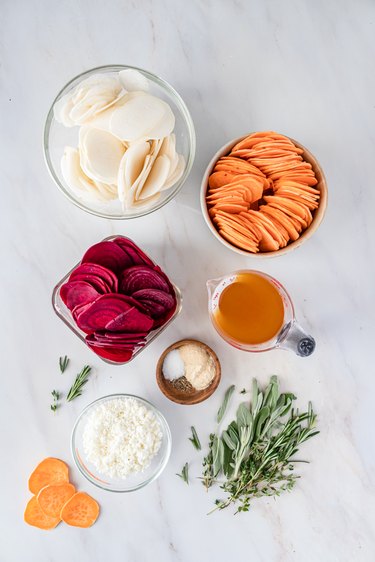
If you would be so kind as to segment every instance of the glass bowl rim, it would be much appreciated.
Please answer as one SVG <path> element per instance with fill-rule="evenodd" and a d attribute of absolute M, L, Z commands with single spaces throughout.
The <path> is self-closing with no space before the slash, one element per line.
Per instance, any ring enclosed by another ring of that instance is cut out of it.
<path fill-rule="evenodd" d="M 69 201 L 82 210 L 92 215 L 113 220 L 126 220 L 138 218 L 152 213 L 158 210 L 168 203 L 179 193 L 188 177 L 192 168 L 194 162 L 196 149 L 196 137 L 194 124 L 189 111 L 184 101 L 178 92 L 167 81 L 155 74 L 139 67 L 121 64 L 108 64 L 89 69 L 75 76 L 66 83 L 60 90 L 54 99 L 47 114 L 43 132 L 43 153 L 46 166 L 50 176 L 60 191 Z M 168 92 L 176 104 L 185 121 L 187 128 L 189 140 L 189 153 L 184 172 L 176 186 L 164 200 L 153 207 L 133 214 L 128 216 L 116 216 L 103 212 L 91 209 L 65 189 L 57 175 L 50 156 L 49 141 L 51 127 L 54 117 L 54 108 L 55 104 L 69 89 L 72 84 L 80 79 L 88 77 L 96 72 L 105 71 L 119 71 L 125 69 L 130 69 L 139 71 L 152 81 L 156 83 L 164 90 Z"/>
<path fill-rule="evenodd" d="M 152 403 L 146 399 L 134 394 L 128 393 L 113 393 L 96 399 L 87 405 L 79 414 L 74 424 L 70 441 L 71 453 L 76 466 L 81 474 L 91 483 L 97 487 L 103 490 L 115 493 L 129 493 L 143 488 L 158 478 L 164 470 L 169 460 L 172 447 L 172 437 L 169 425 L 161 411 Z M 75 441 L 78 427 L 84 416 L 95 405 L 113 398 L 134 398 L 148 407 L 154 412 L 161 422 L 163 437 L 166 438 L 166 451 L 160 466 L 158 470 L 154 472 L 151 476 L 134 487 L 127 489 L 118 489 L 110 488 L 95 481 L 90 475 L 82 466 L 75 452 Z"/>

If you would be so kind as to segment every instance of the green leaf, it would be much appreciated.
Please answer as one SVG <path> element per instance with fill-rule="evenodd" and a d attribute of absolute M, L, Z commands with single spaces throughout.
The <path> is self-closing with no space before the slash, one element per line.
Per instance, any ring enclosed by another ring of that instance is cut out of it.
<path fill-rule="evenodd" d="M 223 467 L 224 457 L 224 447 L 222 442 L 220 438 L 215 435 L 212 448 L 213 463 L 213 474 L 215 478 L 219 474 Z"/>
<path fill-rule="evenodd" d="M 191 426 L 192 437 L 189 437 L 189 439 L 193 445 L 196 450 L 201 450 L 201 444 L 197 433 L 194 426 Z"/>
<path fill-rule="evenodd" d="M 251 426 L 253 421 L 253 419 L 248 407 L 249 406 L 245 403 L 241 403 L 238 408 L 237 411 L 236 417 L 237 421 L 237 424 L 239 428 L 243 426 Z"/>
<path fill-rule="evenodd" d="M 255 434 L 254 436 L 256 440 L 259 436 L 262 430 L 263 425 L 267 419 L 267 416 L 268 418 L 270 412 L 268 407 L 263 407 L 259 412 L 257 416 L 256 420 L 254 420 L 255 428 Z"/>
<path fill-rule="evenodd" d="M 186 462 L 182 469 L 181 473 L 176 473 L 176 475 L 180 477 L 186 484 L 189 484 L 189 467 L 188 462 Z"/>
<path fill-rule="evenodd" d="M 219 424 L 222 420 L 224 416 L 231 398 L 235 389 L 235 385 L 231 385 L 227 390 L 224 396 L 223 402 L 219 409 L 217 413 L 217 421 Z"/>
<path fill-rule="evenodd" d="M 222 439 L 226 446 L 231 450 L 235 450 L 237 446 L 238 441 L 234 441 L 230 436 L 228 432 L 229 431 L 223 431 L 222 435 Z"/>
<path fill-rule="evenodd" d="M 69 362 L 69 358 L 65 355 L 64 357 L 60 357 L 59 360 L 59 365 L 61 373 L 65 373 L 64 372 L 68 366 Z"/>

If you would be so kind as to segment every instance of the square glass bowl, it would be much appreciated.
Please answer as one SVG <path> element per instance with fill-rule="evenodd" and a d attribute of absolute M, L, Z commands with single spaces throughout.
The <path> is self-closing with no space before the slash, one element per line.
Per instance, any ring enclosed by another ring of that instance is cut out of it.
<path fill-rule="evenodd" d="M 166 420 L 159 410 L 152 404 L 143 398 L 129 394 L 113 394 L 98 399 L 87 406 L 80 414 L 74 426 L 71 439 L 71 447 L 72 455 L 77 467 L 83 476 L 90 482 L 96 486 L 104 490 L 114 492 L 131 492 L 144 487 L 156 479 L 163 471 L 170 457 L 172 440 L 170 429 Z M 96 408 L 107 402 L 118 398 L 133 398 L 153 413 L 159 423 L 162 435 L 160 448 L 148 467 L 144 471 L 128 475 L 127 479 L 122 479 L 106 476 L 100 473 L 92 463 L 86 459 L 83 443 L 83 435 L 87 421 Z"/>
<path fill-rule="evenodd" d="M 125 362 L 117 362 L 104 358 L 99 355 L 87 344 L 85 339 L 86 335 L 76 324 L 70 311 L 63 301 L 60 295 L 60 290 L 63 284 L 67 282 L 71 274 L 81 262 L 77 262 L 69 272 L 67 272 L 54 288 L 52 295 L 52 305 L 54 310 L 57 315 L 72 331 L 88 348 L 104 362 L 115 365 L 121 365 L 129 363 L 131 361 L 143 351 L 153 340 L 157 338 L 162 331 L 177 317 L 181 310 L 182 306 L 182 296 L 178 287 L 168 278 L 174 290 L 176 301 L 176 309 L 169 319 L 161 326 L 151 331 L 146 337 L 146 343 L 142 346 L 136 347 L 131 358 Z M 101 240 L 104 241 L 111 241 L 120 237 L 127 239 L 127 237 L 120 235 L 114 235 Z M 147 255 L 154 265 L 156 265 L 154 261 Z"/>

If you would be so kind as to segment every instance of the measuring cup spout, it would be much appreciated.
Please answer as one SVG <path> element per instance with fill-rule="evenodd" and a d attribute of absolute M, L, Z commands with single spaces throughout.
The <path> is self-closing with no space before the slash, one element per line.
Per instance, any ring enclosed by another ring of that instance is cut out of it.
<path fill-rule="evenodd" d="M 306 357 L 310 355 L 314 352 L 316 345 L 314 338 L 306 333 L 294 319 L 286 325 L 281 333 L 277 347 L 292 351 L 302 357 Z"/>
<path fill-rule="evenodd" d="M 207 291 L 210 299 L 213 295 L 215 290 L 222 279 L 223 278 L 218 278 L 214 279 L 208 280 L 206 282 Z"/>

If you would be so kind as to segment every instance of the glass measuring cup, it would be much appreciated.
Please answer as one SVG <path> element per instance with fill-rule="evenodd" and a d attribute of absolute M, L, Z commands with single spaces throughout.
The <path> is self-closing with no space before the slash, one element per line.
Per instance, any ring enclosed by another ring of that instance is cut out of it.
<path fill-rule="evenodd" d="M 244 351 L 255 352 L 267 351 L 276 348 L 286 349 L 294 352 L 298 355 L 304 357 L 311 355 L 315 348 L 315 342 L 314 338 L 306 333 L 296 321 L 293 304 L 289 295 L 283 286 L 274 278 L 262 272 L 254 270 L 240 270 L 224 276 L 207 281 L 207 288 L 209 297 L 209 301 L 208 305 L 210 318 L 216 330 L 223 339 L 233 346 Z M 283 311 L 283 318 L 281 326 L 271 338 L 259 343 L 247 343 L 235 338 L 223 330 L 218 319 L 218 315 L 220 308 L 220 299 L 224 290 L 237 281 L 246 274 L 250 274 L 262 278 L 268 282 L 277 292 L 282 301 Z"/>

